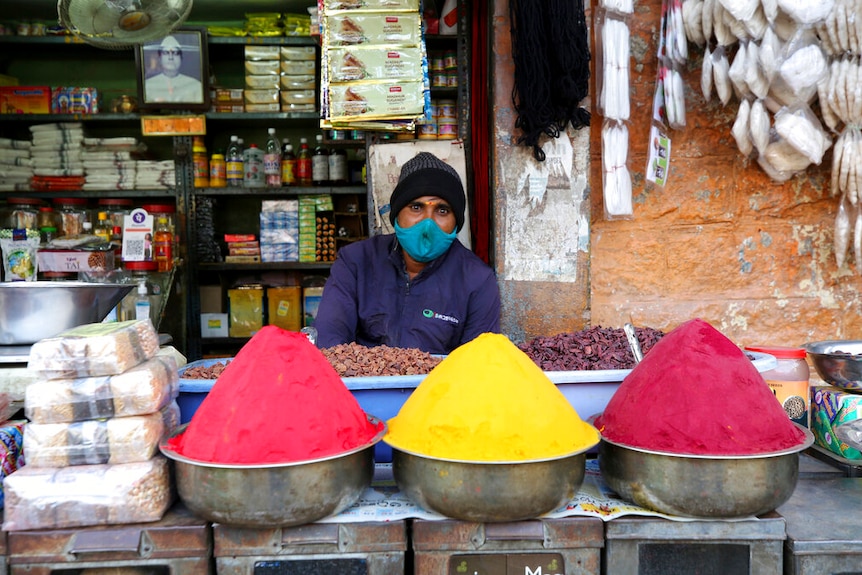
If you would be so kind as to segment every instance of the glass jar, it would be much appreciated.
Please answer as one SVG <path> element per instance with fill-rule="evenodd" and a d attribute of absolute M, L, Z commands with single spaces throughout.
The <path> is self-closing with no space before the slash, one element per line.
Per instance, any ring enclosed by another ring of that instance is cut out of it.
<path fill-rule="evenodd" d="M 32 198 L 11 197 L 7 199 L 8 209 L 8 213 L 3 227 L 18 229 L 28 229 L 39 230 L 38 224 L 39 208 L 43 203 L 40 199 Z"/>
<path fill-rule="evenodd" d="M 84 222 L 90 221 L 87 205 L 88 201 L 86 198 L 54 198 L 53 203 L 55 210 L 60 214 L 60 221 L 59 234 L 62 236 L 74 236 L 83 233 L 83 226 Z"/>
<path fill-rule="evenodd" d="M 777 346 L 746 346 L 745 350 L 769 354 L 776 358 L 777 362 L 776 367 L 761 374 L 790 419 L 794 422 L 804 426 L 809 426 L 809 411 L 810 399 L 809 386 L 810 370 L 806 360 L 807 354 L 804 348 Z"/>
<path fill-rule="evenodd" d="M 102 198 L 98 200 L 98 211 L 105 211 L 108 215 L 108 221 L 111 227 L 119 226 L 121 231 L 124 225 L 124 217 L 130 213 L 134 205 L 133 200 L 126 198 Z"/>

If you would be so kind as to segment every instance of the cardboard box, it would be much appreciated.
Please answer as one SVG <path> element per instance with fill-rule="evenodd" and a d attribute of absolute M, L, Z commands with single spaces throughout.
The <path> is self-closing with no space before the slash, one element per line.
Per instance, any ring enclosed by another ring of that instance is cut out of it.
<path fill-rule="evenodd" d="M 204 313 L 221 313 L 224 308 L 224 304 L 221 286 L 217 285 L 200 285 L 199 289 L 201 312 Z"/>
<path fill-rule="evenodd" d="M 836 434 L 836 430 L 839 426 L 848 424 L 862 417 L 862 394 L 850 393 L 836 387 L 828 386 L 812 386 L 810 390 L 811 398 L 811 430 L 815 437 L 816 444 L 844 458 L 854 460 L 862 460 L 862 453 L 841 441 Z"/>
<path fill-rule="evenodd" d="M 228 325 L 228 313 L 201 313 L 200 317 L 201 335 L 202 338 L 211 338 L 228 337 L 229 332 Z"/>
<path fill-rule="evenodd" d="M 0 113 L 5 114 L 47 114 L 51 113 L 51 88 L 48 86 L 0 86 Z"/>
<path fill-rule="evenodd" d="M 40 249 L 37 254 L 38 268 L 39 272 L 53 272 L 110 271 L 115 269 L 115 252 L 111 250 L 103 251 L 70 250 L 56 249 Z"/>

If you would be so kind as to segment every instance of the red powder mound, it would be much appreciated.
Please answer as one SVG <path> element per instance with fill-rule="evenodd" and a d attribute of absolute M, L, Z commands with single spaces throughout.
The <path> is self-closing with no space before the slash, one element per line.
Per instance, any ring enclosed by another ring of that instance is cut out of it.
<path fill-rule="evenodd" d="M 183 456 L 200 461 L 235 464 L 287 463 L 321 458 L 346 452 L 368 443 L 383 426 L 382 421 L 376 426 L 369 422 L 365 413 L 326 358 L 303 334 L 286 331 L 274 326 L 265 326 L 243 347 L 220 376 L 193 416 L 184 433 L 171 439 L 168 446 Z"/>
<path fill-rule="evenodd" d="M 740 348 L 702 319 L 695 319 L 682 324 L 662 338 L 624 380 L 595 424 L 605 439 L 627 446 L 662 452 L 698 455 L 756 455 L 800 446 L 805 440 L 804 433 L 792 423 L 760 374 Z"/>

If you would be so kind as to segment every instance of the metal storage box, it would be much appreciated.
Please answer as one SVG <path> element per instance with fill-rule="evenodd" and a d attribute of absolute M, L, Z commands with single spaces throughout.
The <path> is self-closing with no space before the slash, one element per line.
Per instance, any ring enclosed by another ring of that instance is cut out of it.
<path fill-rule="evenodd" d="M 16 531 L 8 533 L 8 561 L 11 574 L 48 575 L 55 573 L 77 573 L 84 569 L 130 567 L 146 568 L 162 575 L 208 575 L 213 573 L 211 552 L 212 546 L 212 530 L 207 522 L 194 516 L 180 504 L 176 504 L 159 522 L 49 530 Z"/>
<path fill-rule="evenodd" d="M 694 573 L 702 575 L 781 575 L 783 566 L 783 544 L 785 536 L 785 520 L 774 511 L 752 520 L 729 521 L 713 520 L 677 521 L 646 517 L 620 517 L 607 522 L 605 526 L 605 572 L 614 575 L 680 575 Z"/>
<path fill-rule="evenodd" d="M 859 479 L 847 478 L 829 479 L 805 479 L 799 481 L 792 497 L 776 510 L 786 521 L 786 539 L 784 545 L 785 575 L 830 575 L 838 573 L 858 573 L 862 564 L 862 531 L 859 527 L 859 511 L 862 507 L 862 484 Z"/>
<path fill-rule="evenodd" d="M 405 521 L 386 522 L 316 523 L 284 528 L 262 529 L 244 528 L 213 524 L 214 554 L 218 575 L 306 575 L 314 573 L 336 573 L 340 575 L 396 575 L 405 573 L 405 556 L 407 548 L 407 530 Z"/>
<path fill-rule="evenodd" d="M 450 520 L 435 521 L 413 520 L 412 543 L 415 575 L 456 575 L 460 573 L 492 573 L 496 575 L 511 575 L 529 573 L 583 575 L 601 573 L 601 550 L 604 544 L 602 519 L 587 517 L 542 519 L 505 523 L 475 523 Z"/>

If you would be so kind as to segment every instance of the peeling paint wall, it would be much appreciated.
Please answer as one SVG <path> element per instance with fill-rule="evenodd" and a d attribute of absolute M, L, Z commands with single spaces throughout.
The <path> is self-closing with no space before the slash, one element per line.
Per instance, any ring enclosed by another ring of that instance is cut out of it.
<path fill-rule="evenodd" d="M 634 189 L 634 219 L 610 222 L 603 219 L 600 144 L 601 116 L 594 115 L 590 129 L 568 134 L 553 146 L 560 163 L 543 170 L 525 149 L 515 147 L 511 52 L 507 3 L 497 0 L 494 6 L 494 115 L 495 253 L 503 300 L 503 331 L 513 339 L 522 340 L 595 325 L 620 326 L 626 322 L 668 330 L 693 317 L 702 317 L 739 344 L 797 345 L 820 339 L 862 339 L 862 278 L 852 261 L 837 269 L 832 244 L 837 200 L 829 195 L 831 150 L 820 164 L 784 183 L 773 182 L 755 163 L 740 157 L 730 132 L 738 103 L 734 100 L 724 108 L 717 100 L 705 102 L 700 90 L 701 51 L 692 46 L 686 76 L 686 128 L 674 132 L 668 183 L 664 189 L 645 185 L 649 124 L 656 73 L 655 52 L 661 12 L 661 0 L 641 0 L 630 23 L 632 36 L 630 152 L 629 163 Z M 573 151 L 569 170 L 567 150 L 566 136 Z"/>
<path fill-rule="evenodd" d="M 531 148 L 516 145 L 517 135 L 511 132 L 516 117 L 512 106 L 513 68 L 509 34 L 508 3 L 499 1 L 495 4 L 494 35 L 494 150 L 495 262 L 500 284 L 503 303 L 502 330 L 515 341 L 524 341 L 536 336 L 581 329 L 588 325 L 589 226 L 590 195 L 588 182 L 590 129 L 572 130 L 544 143 L 545 162 L 534 160 Z"/>

